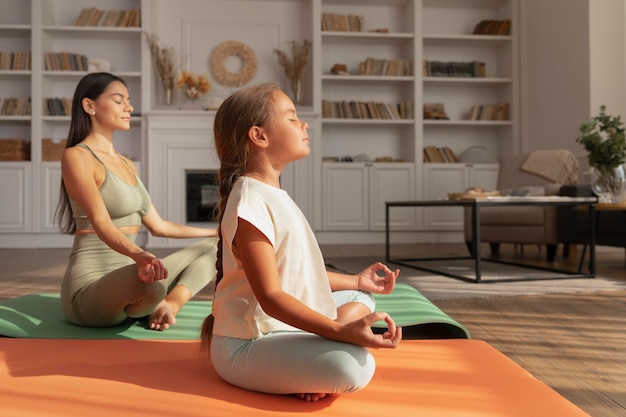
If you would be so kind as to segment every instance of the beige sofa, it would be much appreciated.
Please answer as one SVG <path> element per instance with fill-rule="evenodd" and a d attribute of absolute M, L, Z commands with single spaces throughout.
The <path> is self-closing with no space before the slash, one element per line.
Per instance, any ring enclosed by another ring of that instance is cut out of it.
<path fill-rule="evenodd" d="M 579 163 L 575 156 L 568 150 L 548 150 L 544 151 L 536 151 L 526 154 L 507 155 L 500 158 L 497 188 L 502 195 L 557 195 L 562 185 L 575 184 L 578 179 Z M 547 261 L 554 261 L 559 241 L 557 215 L 556 207 L 512 206 L 514 207 L 484 207 L 480 209 L 480 230 L 481 242 L 489 242 L 492 254 L 497 254 L 501 243 L 522 244 L 538 244 L 546 247 Z M 466 208 L 464 221 L 465 225 L 464 229 L 465 241 L 470 249 L 472 236 L 470 210 Z"/>

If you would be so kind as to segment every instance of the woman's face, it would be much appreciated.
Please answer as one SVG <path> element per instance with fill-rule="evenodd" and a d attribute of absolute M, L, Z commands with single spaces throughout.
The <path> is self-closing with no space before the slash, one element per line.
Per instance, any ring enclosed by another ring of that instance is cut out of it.
<path fill-rule="evenodd" d="M 104 91 L 93 103 L 93 109 L 95 113 L 93 116 L 99 125 L 108 127 L 112 129 L 128 130 L 130 127 L 131 113 L 134 109 L 130 103 L 130 99 L 127 87 L 122 82 L 116 81 L 112 81 Z"/>

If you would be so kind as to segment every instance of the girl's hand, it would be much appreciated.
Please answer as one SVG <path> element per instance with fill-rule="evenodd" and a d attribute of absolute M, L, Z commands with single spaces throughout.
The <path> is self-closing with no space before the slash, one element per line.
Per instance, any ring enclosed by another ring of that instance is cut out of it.
<path fill-rule="evenodd" d="M 149 284 L 155 281 L 166 279 L 168 275 L 167 269 L 159 258 L 156 257 L 152 254 L 146 251 L 142 251 L 136 258 L 137 269 L 138 277 L 141 281 Z"/>
<path fill-rule="evenodd" d="M 387 313 L 381 312 L 374 312 L 362 318 L 345 324 L 341 335 L 347 337 L 343 341 L 370 348 L 396 348 L 402 339 L 402 329 L 396 326 L 394 321 Z M 388 330 L 382 334 L 375 334 L 372 330 L 371 325 L 380 320 L 384 320 L 387 324 Z"/>
<path fill-rule="evenodd" d="M 358 289 L 364 291 L 382 294 L 388 294 L 392 292 L 395 287 L 395 283 L 399 273 L 399 268 L 392 272 L 385 264 L 378 262 L 365 269 L 357 275 L 358 279 Z M 379 271 L 382 271 L 383 275 L 379 275 Z"/>

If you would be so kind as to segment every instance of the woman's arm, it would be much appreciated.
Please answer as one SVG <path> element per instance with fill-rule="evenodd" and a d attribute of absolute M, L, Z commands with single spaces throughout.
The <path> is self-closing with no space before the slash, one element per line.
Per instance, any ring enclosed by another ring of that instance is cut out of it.
<path fill-rule="evenodd" d="M 401 338 L 401 331 L 396 329 L 391 319 L 384 313 L 373 313 L 359 320 L 345 324 L 341 324 L 310 308 L 289 294 L 283 291 L 281 286 L 273 247 L 264 234 L 251 224 L 243 219 L 239 219 L 237 230 L 234 241 L 238 257 L 241 261 L 252 289 L 263 310 L 269 315 L 283 322 L 295 327 L 327 338 L 369 347 L 396 347 Z M 370 325 L 379 320 L 388 320 L 390 331 L 384 335 L 373 335 Z"/>
<path fill-rule="evenodd" d="M 165 220 L 160 216 L 155 207 L 152 204 L 148 212 L 141 220 L 151 234 L 158 237 L 179 238 L 197 238 L 217 236 L 217 230 L 214 228 L 207 228 L 193 227 L 172 222 Z"/>

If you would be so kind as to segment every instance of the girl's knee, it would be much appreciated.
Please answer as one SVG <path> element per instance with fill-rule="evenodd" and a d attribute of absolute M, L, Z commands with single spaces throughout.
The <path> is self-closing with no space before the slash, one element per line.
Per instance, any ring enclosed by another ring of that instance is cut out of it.
<path fill-rule="evenodd" d="M 334 381 L 335 387 L 337 393 L 346 393 L 358 391 L 368 385 L 374 375 L 375 369 L 375 361 L 372 355 L 367 349 L 355 346 L 355 352 L 343 352 L 347 355 L 334 355 L 332 359 L 328 364 L 328 370 L 334 374 L 330 380 Z"/>

